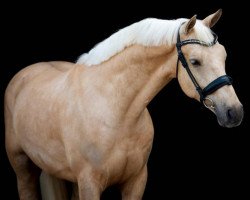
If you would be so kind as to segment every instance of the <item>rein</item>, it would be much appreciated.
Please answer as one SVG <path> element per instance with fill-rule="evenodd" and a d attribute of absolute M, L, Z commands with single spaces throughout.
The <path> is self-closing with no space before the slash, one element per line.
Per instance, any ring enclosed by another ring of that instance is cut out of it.
<path fill-rule="evenodd" d="M 211 94 L 220 88 L 226 85 L 231 85 L 232 83 L 232 79 L 231 77 L 227 75 L 223 75 L 217 78 L 211 82 L 204 88 L 202 89 L 191 71 L 183 53 L 181 47 L 190 44 L 198 44 L 206 47 L 210 47 L 216 44 L 218 39 L 218 36 L 214 33 L 212 31 L 214 38 L 213 42 L 209 43 L 195 39 L 190 39 L 181 41 L 180 38 L 180 26 L 178 31 L 176 47 L 177 47 L 178 58 L 177 60 L 176 73 L 177 79 L 178 77 L 178 67 L 179 61 L 181 62 L 183 66 L 186 70 L 198 93 L 199 93 L 200 98 L 200 102 L 202 102 L 203 103 L 205 107 L 214 109 L 215 108 L 214 103 L 211 99 L 207 97 L 210 93 Z M 206 101 L 209 101 L 211 105 L 207 105 Z"/>

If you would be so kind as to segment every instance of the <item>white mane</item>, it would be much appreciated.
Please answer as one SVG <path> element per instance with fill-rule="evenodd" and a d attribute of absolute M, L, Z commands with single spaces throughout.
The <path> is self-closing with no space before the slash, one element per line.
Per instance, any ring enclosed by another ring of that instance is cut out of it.
<path fill-rule="evenodd" d="M 109 59 L 129 46 L 133 44 L 138 44 L 146 46 L 158 46 L 166 44 L 175 44 L 177 36 L 178 29 L 181 24 L 188 20 L 183 18 L 175 20 L 163 20 L 152 18 L 147 18 L 122 29 L 112 35 L 108 38 L 103 41 L 96 46 L 87 53 L 81 55 L 77 61 L 80 64 L 84 64 L 88 66 L 97 65 Z M 200 20 L 197 20 L 194 28 L 196 37 L 198 39 L 209 43 L 214 39 L 210 31 L 210 29 L 203 25 Z"/>

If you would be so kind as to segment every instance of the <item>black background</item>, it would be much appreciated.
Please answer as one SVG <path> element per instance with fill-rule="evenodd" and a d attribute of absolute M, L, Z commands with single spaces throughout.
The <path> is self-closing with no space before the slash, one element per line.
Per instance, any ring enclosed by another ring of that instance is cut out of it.
<path fill-rule="evenodd" d="M 235 89 L 245 109 L 245 117 L 242 125 L 236 128 L 228 129 L 219 126 L 215 116 L 198 103 L 184 95 L 175 80 L 168 84 L 154 99 L 149 106 L 155 128 L 155 135 L 153 148 L 149 161 L 149 175 L 147 185 L 143 199 L 163 199 L 196 198 L 201 199 L 208 198 L 212 199 L 236 196 L 240 200 L 242 195 L 248 195 L 249 171 L 249 135 L 249 104 L 248 61 L 249 35 L 245 28 L 248 24 L 247 17 L 247 6 L 238 1 L 233 4 L 202 1 L 195 2 L 161 1 L 141 2 L 138 6 L 133 2 L 118 1 L 112 4 L 93 2 L 92 5 L 84 3 L 61 3 L 56 4 L 36 2 L 32 4 L 16 3 L 1 6 L 0 28 L 1 34 L 1 78 L 1 109 L 3 108 L 3 97 L 5 88 L 12 77 L 21 69 L 28 65 L 42 61 L 62 60 L 74 62 L 78 56 L 92 48 L 97 43 L 101 41 L 119 29 L 145 18 L 150 17 L 169 19 L 184 17 L 188 18 L 195 14 L 201 19 L 214 12 L 219 8 L 223 9 L 223 17 L 213 29 L 219 36 L 219 40 L 225 47 L 228 53 L 227 66 L 227 73 L 233 77 Z M 1 195 L 9 197 L 5 199 L 17 199 L 15 175 L 7 160 L 4 144 L 4 128 L 3 111 L 1 110 L 0 159 L 1 175 Z M 103 199 L 119 199 L 117 192 L 110 190 L 104 194 Z"/>

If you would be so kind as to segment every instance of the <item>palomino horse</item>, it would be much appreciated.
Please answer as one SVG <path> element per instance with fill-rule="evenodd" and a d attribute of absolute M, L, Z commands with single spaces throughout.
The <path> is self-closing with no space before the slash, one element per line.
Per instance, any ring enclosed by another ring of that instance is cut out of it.
<path fill-rule="evenodd" d="M 146 19 L 122 29 L 105 40 L 92 49 L 89 53 L 82 55 L 76 63 L 60 62 L 51 62 L 34 64 L 22 70 L 11 80 L 6 91 L 5 101 L 6 145 L 8 157 L 17 177 L 17 182 L 20 199 L 25 200 L 40 199 L 39 178 L 41 170 L 47 174 L 41 183 L 50 176 L 76 183 L 78 194 L 74 195 L 81 200 L 99 200 L 102 193 L 108 186 L 116 184 L 120 186 L 123 200 L 136 200 L 142 198 L 147 178 L 147 162 L 151 150 L 154 130 L 147 106 L 156 94 L 173 78 L 177 78 L 182 89 L 186 95 L 200 101 L 216 114 L 219 124 L 226 127 L 234 127 L 241 123 L 243 116 L 243 109 L 231 84 L 231 78 L 225 75 L 225 66 L 226 52 L 223 46 L 217 42 L 217 36 L 209 29 L 217 22 L 221 15 L 221 9 L 203 20 L 196 20 L 196 15 L 190 19 L 167 20 L 151 19 Z M 58 199 L 63 197 L 54 197 Z"/>

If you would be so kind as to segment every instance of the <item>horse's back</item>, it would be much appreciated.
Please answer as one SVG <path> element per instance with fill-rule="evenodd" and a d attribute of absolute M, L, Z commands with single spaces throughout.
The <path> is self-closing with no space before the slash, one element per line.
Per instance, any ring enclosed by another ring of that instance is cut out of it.
<path fill-rule="evenodd" d="M 21 113 L 25 114 L 33 112 L 34 117 L 36 115 L 35 111 L 46 111 L 41 109 L 44 108 L 54 101 L 58 100 L 58 93 L 62 94 L 66 92 L 64 89 L 67 84 L 67 79 L 70 71 L 74 69 L 75 65 L 74 63 L 55 61 L 53 62 L 43 62 L 34 64 L 27 67 L 18 72 L 12 79 L 8 85 L 5 94 L 5 117 L 8 122 L 8 118 L 18 118 L 19 122 L 22 118 Z"/>
<path fill-rule="evenodd" d="M 64 62 L 58 61 L 55 61 L 51 62 L 43 62 L 34 64 L 27 67 L 18 72 L 12 79 L 8 85 L 8 86 L 5 93 L 5 106 L 9 106 L 12 109 L 20 92 L 28 85 L 32 84 L 35 80 L 39 78 L 42 79 L 42 77 L 46 78 L 50 77 L 50 79 L 57 78 L 65 74 L 69 71 L 74 67 L 74 63 Z M 42 82 L 38 83 L 38 87 L 43 84 Z"/>
<path fill-rule="evenodd" d="M 21 85 L 22 86 L 28 83 L 33 79 L 34 79 L 38 76 L 45 76 L 48 74 L 53 74 L 54 76 L 58 75 L 59 76 L 63 74 L 64 73 L 66 73 L 73 68 L 75 64 L 74 63 L 58 61 L 54 61 L 52 62 L 44 62 L 38 63 L 28 66 L 21 70 L 13 77 L 8 86 L 6 90 L 6 92 L 16 86 L 17 88 L 17 85 L 19 89 L 22 89 Z"/>

